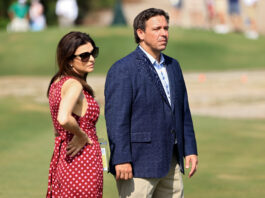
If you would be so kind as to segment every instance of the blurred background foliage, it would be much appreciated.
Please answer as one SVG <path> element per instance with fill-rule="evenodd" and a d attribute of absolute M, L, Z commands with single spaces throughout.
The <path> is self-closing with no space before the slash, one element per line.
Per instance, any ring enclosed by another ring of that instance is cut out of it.
<path fill-rule="evenodd" d="M 92 11 L 96 11 L 102 9 L 108 8 L 112 8 L 114 6 L 115 0 L 85 0 L 87 1 L 81 0 L 77 0 L 77 1 L 79 8 L 79 15 L 77 21 L 78 24 L 82 23 L 83 18 L 85 18 L 86 14 Z M 55 8 L 57 0 L 41 0 L 41 2 L 44 6 L 45 10 L 45 15 L 47 20 L 47 24 L 50 25 L 56 25 L 57 23 L 57 18 L 55 12 Z M 9 21 L 8 15 L 7 11 L 9 6 L 14 2 L 17 0 L 1 0 L 0 3 L 0 29 L 5 29 L 7 24 Z M 28 0 L 28 3 L 30 3 L 30 0 Z"/>

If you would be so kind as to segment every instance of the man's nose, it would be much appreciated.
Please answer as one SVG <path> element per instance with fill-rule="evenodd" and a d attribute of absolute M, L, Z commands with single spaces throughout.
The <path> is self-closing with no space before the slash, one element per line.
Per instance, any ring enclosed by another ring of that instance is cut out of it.
<path fill-rule="evenodd" d="M 168 30 L 166 29 L 161 29 L 161 35 L 164 36 L 168 36 Z"/>

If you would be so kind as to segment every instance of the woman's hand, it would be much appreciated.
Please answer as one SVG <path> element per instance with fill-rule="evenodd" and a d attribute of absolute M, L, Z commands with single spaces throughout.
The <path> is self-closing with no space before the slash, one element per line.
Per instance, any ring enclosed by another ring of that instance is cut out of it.
<path fill-rule="evenodd" d="M 88 143 L 92 145 L 93 144 L 92 140 L 88 137 L 86 133 L 82 132 L 81 134 L 75 135 L 73 136 L 72 140 L 68 143 L 67 148 L 66 147 L 67 152 L 66 154 L 71 156 L 69 157 L 74 157 L 84 146 L 87 142 Z"/>

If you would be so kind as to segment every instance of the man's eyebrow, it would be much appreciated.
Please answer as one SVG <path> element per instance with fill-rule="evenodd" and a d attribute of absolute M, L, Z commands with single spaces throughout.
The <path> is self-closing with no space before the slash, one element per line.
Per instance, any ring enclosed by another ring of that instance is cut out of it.
<path fill-rule="evenodd" d="M 158 25 L 158 26 L 155 25 L 151 28 L 155 29 L 160 28 L 169 28 L 168 24 L 167 26 L 162 26 Z"/>

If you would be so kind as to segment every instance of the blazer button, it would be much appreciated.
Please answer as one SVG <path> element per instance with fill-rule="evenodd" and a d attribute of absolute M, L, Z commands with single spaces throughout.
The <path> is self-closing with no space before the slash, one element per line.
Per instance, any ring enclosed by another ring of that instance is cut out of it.
<path fill-rule="evenodd" d="M 176 132 L 175 131 L 173 128 L 171 131 L 172 134 Z"/>

